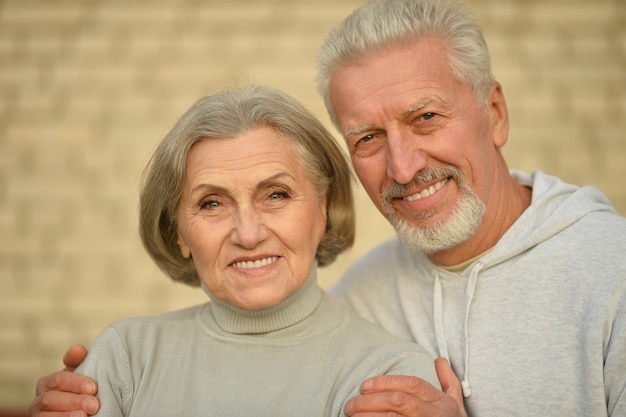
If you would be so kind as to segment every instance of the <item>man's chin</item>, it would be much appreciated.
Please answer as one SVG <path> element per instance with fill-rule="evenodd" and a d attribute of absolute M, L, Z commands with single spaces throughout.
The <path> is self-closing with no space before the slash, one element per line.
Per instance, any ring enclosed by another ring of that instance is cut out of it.
<path fill-rule="evenodd" d="M 479 228 L 483 218 L 482 212 L 475 212 L 470 216 L 459 216 L 458 213 L 445 222 L 431 224 L 427 224 L 423 221 L 418 225 L 410 223 L 404 220 L 393 219 L 392 224 L 398 237 L 406 246 L 414 250 L 423 252 L 427 254 L 432 254 L 452 249 L 470 239 L 476 232 Z"/>
<path fill-rule="evenodd" d="M 400 222 L 393 225 L 399 239 L 403 244 L 413 250 L 423 252 L 428 255 L 452 248 L 462 242 L 455 242 L 448 239 L 442 239 L 439 233 L 428 230 L 428 231 L 409 225 L 405 222 Z"/>

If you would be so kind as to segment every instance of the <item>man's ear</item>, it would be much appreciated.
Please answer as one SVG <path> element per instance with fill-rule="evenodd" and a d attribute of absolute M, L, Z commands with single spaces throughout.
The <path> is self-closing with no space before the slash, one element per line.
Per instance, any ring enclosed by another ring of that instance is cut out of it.
<path fill-rule="evenodd" d="M 508 139 L 509 129 L 509 122 L 508 111 L 505 99 L 500 82 L 495 81 L 491 87 L 487 97 L 487 104 L 490 117 L 493 138 L 493 142 L 497 149 L 504 146 Z"/>

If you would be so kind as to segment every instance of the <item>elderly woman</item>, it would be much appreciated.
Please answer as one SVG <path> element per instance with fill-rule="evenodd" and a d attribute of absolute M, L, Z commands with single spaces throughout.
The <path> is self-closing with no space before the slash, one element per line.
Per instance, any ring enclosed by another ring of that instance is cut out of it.
<path fill-rule="evenodd" d="M 416 375 L 439 387 L 432 357 L 416 345 L 399 341 L 330 298 L 316 283 L 316 268 L 330 263 L 353 242 L 354 220 L 350 170 L 342 150 L 318 121 L 291 97 L 269 88 L 253 87 L 211 95 L 196 102 L 180 119 L 157 148 L 145 172 L 140 204 L 140 234 L 145 247 L 160 268 L 176 281 L 203 288 L 211 300 L 205 304 L 156 316 L 125 319 L 108 327 L 94 341 L 87 358 L 77 370 L 98 381 L 101 406 L 98 416 L 288 416 L 343 416 L 346 401 L 360 392 L 360 384 L 369 377 L 382 374 Z"/>

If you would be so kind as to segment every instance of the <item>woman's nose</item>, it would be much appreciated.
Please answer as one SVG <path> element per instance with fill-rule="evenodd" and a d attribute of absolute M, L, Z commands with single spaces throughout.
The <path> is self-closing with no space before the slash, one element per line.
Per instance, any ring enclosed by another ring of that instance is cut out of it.
<path fill-rule="evenodd" d="M 262 216 L 253 207 L 245 207 L 237 210 L 234 227 L 231 236 L 232 241 L 236 244 L 247 249 L 253 248 L 257 246 L 267 238 L 268 234 L 268 230 L 262 220 Z"/>

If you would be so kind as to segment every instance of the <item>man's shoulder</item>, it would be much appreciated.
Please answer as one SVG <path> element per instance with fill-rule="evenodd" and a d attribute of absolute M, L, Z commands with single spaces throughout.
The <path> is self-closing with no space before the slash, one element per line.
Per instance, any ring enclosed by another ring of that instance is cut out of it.
<path fill-rule="evenodd" d="M 564 235 L 568 238 L 570 245 L 575 245 L 584 246 L 586 252 L 603 252 L 607 254 L 614 253 L 618 255 L 625 253 L 626 249 L 626 219 L 616 212 L 606 211 L 594 211 L 580 218 L 577 222 L 573 223 L 564 231 Z M 624 262 L 624 258 L 620 256 L 621 262 Z"/>
<path fill-rule="evenodd" d="M 386 293 L 392 291 L 395 286 L 394 282 L 409 276 L 414 277 L 420 268 L 427 268 L 431 263 L 423 253 L 413 251 L 405 246 L 399 239 L 395 237 L 373 248 L 354 263 L 330 290 L 330 294 L 345 301 L 348 297 L 364 297 L 369 298 L 372 293 L 378 293 L 379 297 L 384 297 Z"/>
<path fill-rule="evenodd" d="M 371 271 L 378 271 L 383 270 L 388 271 L 391 269 L 397 270 L 408 269 L 413 269 L 415 265 L 428 259 L 423 253 L 412 250 L 405 246 L 396 236 L 376 246 L 367 252 L 354 263 L 348 270 L 346 275 L 357 274 L 371 275 Z"/>
<path fill-rule="evenodd" d="M 407 259 L 403 253 L 408 250 L 397 238 L 393 238 L 372 248 L 354 262 L 331 289 L 330 292 L 335 296 L 343 292 L 347 287 L 351 287 L 355 285 L 362 286 L 371 281 L 377 281 L 382 273 L 387 274 L 390 269 L 397 267 L 402 263 L 394 260 L 398 258 Z"/>

